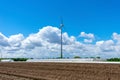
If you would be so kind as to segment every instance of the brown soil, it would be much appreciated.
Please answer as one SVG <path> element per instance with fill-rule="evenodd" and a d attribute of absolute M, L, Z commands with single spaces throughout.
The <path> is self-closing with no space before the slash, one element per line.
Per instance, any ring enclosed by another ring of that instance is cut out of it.
<path fill-rule="evenodd" d="M 120 80 L 120 65 L 118 64 L 99 64 L 95 63 L 97 64 L 87 63 L 36 63 L 38 62 L 33 63 L 27 62 L 28 63 L 18 62 L 14 62 L 10 63 L 0 63 L 0 80 Z"/>

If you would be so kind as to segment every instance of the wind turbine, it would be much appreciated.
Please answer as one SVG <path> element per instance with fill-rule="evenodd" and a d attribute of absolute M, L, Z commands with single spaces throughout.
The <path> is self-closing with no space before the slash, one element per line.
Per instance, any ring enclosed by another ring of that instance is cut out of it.
<path fill-rule="evenodd" d="M 61 32 L 61 51 L 60 57 L 62 60 L 63 56 L 63 49 L 62 48 L 63 48 L 62 35 L 62 29 L 64 25 L 63 23 L 63 19 L 61 17 L 61 22 L 59 30 L 60 28 Z"/>

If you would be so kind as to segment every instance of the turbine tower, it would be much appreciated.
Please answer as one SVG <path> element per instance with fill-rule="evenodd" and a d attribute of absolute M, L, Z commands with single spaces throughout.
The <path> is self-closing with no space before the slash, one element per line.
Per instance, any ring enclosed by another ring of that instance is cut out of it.
<path fill-rule="evenodd" d="M 60 57 L 62 60 L 63 56 L 63 50 L 62 47 L 63 49 L 62 37 L 62 29 L 64 25 L 63 26 L 63 21 L 61 17 L 61 19 L 60 29 L 61 31 L 61 52 Z"/>
<path fill-rule="evenodd" d="M 2 61 L 2 50 L 0 48 L 0 55 L 1 53 L 0 57 Z"/>

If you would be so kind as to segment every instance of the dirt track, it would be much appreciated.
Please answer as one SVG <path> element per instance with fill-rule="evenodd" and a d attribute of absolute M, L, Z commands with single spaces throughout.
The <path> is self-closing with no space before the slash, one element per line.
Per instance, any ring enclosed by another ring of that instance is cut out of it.
<path fill-rule="evenodd" d="M 87 64 L 83 63 L 22 63 L 18 62 L 20 63 L 0 63 L 0 80 L 120 80 L 120 64 L 96 64 L 98 63 L 94 64 L 88 63 Z"/>

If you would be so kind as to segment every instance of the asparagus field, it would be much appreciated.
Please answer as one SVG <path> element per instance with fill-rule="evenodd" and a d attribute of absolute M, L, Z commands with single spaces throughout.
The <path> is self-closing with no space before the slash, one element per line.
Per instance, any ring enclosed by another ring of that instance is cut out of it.
<path fill-rule="evenodd" d="M 55 63 L 39 62 L 1 62 L 0 65 L 0 80 L 120 80 L 120 64 L 113 64 L 91 63 Z"/>

